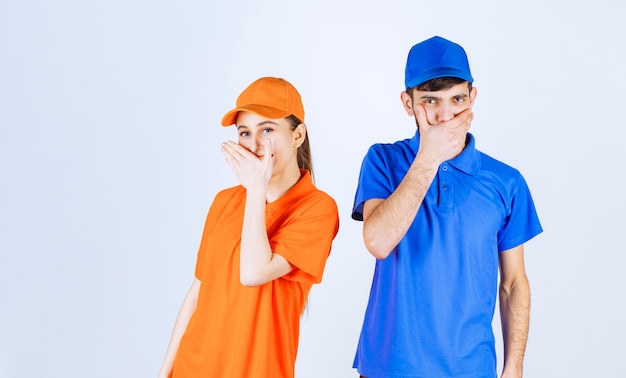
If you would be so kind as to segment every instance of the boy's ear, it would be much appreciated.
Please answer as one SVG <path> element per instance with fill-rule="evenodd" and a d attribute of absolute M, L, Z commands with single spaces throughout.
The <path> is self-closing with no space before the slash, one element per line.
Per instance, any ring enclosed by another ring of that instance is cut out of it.
<path fill-rule="evenodd" d="M 472 87 L 472 90 L 470 92 L 470 106 L 474 106 L 473 105 L 478 93 L 476 87 Z"/>
<path fill-rule="evenodd" d="M 410 95 L 405 91 L 401 92 L 400 97 L 403 107 L 409 116 L 414 116 L 413 105 L 413 101 Z"/>

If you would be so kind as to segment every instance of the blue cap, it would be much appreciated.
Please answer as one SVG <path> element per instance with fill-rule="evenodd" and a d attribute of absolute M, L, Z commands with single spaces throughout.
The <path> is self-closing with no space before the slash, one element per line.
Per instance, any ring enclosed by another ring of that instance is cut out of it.
<path fill-rule="evenodd" d="M 406 89 L 415 87 L 429 80 L 441 77 L 456 77 L 472 83 L 473 79 L 471 75 L 468 59 L 466 53 L 462 47 L 455 43 L 438 36 L 436 36 L 419 43 L 413 46 L 408 55 L 405 73 L 405 83 Z"/>

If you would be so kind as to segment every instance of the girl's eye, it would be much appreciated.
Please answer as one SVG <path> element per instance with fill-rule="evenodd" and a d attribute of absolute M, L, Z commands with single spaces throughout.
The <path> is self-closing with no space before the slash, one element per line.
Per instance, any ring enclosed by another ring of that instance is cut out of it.
<path fill-rule="evenodd" d="M 249 135 L 250 134 L 246 131 L 242 132 L 239 134 L 241 137 L 245 137 Z"/>
<path fill-rule="evenodd" d="M 264 128 L 262 132 L 264 133 L 268 133 L 272 131 L 272 129 L 268 128 L 265 129 Z"/>

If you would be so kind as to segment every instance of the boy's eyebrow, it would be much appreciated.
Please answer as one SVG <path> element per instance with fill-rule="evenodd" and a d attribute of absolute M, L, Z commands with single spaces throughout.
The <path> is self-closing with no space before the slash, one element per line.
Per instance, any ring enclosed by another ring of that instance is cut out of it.
<path fill-rule="evenodd" d="M 420 99 L 440 99 L 443 97 L 439 96 L 436 96 L 428 94 L 425 94 L 421 96 Z M 461 97 L 465 98 L 469 97 L 469 95 L 465 93 L 461 93 L 459 94 L 453 95 L 454 98 Z"/>

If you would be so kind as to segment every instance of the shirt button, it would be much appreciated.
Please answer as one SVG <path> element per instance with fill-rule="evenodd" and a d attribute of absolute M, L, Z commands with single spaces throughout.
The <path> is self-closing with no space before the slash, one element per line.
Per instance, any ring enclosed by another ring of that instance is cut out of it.
<path fill-rule="evenodd" d="M 448 166 L 446 165 L 445 164 L 442 168 L 444 172 L 448 170 Z"/>
<path fill-rule="evenodd" d="M 444 190 L 447 190 L 448 186 L 447 184 L 443 184 L 443 186 L 442 186 Z"/>

